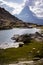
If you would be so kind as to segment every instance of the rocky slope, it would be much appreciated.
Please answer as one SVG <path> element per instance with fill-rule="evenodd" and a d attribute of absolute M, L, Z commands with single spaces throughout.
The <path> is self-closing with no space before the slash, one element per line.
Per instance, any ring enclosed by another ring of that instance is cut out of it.
<path fill-rule="evenodd" d="M 25 27 L 26 26 L 24 22 L 20 20 L 16 17 L 12 15 L 7 11 L 3 8 L 0 7 L 0 29 L 7 29 L 15 27 Z"/>

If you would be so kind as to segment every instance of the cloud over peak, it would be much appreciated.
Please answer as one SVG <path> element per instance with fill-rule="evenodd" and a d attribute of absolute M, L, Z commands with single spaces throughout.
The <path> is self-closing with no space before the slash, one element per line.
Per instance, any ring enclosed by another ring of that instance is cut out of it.
<path fill-rule="evenodd" d="M 25 6 L 29 6 L 30 10 L 35 13 L 37 17 L 42 18 L 43 18 L 43 0 L 0 0 L 0 6 L 2 6 L 3 7 L 14 15 L 15 14 L 19 14 L 23 8 Z M 12 7 L 12 11 L 11 9 Z M 11 11 L 10 12 L 10 10 L 11 10 Z"/>

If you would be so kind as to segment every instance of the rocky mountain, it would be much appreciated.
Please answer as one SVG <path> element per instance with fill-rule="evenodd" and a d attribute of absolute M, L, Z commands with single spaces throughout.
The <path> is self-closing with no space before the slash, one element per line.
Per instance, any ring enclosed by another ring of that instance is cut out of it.
<path fill-rule="evenodd" d="M 15 27 L 24 27 L 25 25 L 25 23 L 24 22 L 20 20 L 16 17 L 12 15 L 7 11 L 3 8 L 0 7 L 0 29 L 7 29 Z"/>
<path fill-rule="evenodd" d="M 37 17 L 36 16 L 29 8 L 28 6 L 27 7 L 26 5 L 17 17 L 25 22 L 32 23 L 40 25 L 43 25 L 43 19 L 40 19 Z"/>

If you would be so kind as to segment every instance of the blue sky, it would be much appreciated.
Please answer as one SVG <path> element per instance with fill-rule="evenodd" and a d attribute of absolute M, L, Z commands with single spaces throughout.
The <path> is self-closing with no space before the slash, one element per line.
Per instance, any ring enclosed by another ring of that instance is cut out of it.
<path fill-rule="evenodd" d="M 37 17 L 43 18 L 43 0 L 0 0 L 0 6 L 4 7 L 4 8 L 10 12 L 10 13 L 14 15 L 15 14 L 19 14 L 24 7 L 25 6 L 29 6 L 30 10 L 35 13 Z"/>

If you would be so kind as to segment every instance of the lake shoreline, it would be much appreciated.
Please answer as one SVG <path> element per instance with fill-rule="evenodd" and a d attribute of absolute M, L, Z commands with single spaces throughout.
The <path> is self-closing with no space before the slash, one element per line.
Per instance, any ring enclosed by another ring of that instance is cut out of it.
<path fill-rule="evenodd" d="M 41 30 L 36 28 L 14 28 L 9 30 L 2 30 L 0 31 L 0 44 L 1 44 L 0 47 L 3 46 L 5 48 L 6 45 L 8 44 L 8 47 L 10 45 L 12 46 L 14 44 L 14 40 L 11 39 L 14 35 L 34 34 L 35 32 L 39 32 Z M 1 44 L 1 43 L 3 43 Z M 3 44 L 3 45 L 2 45 Z"/>

